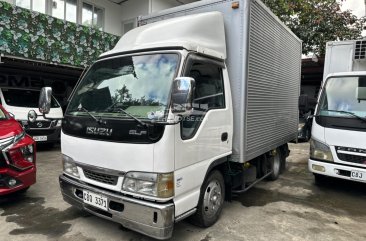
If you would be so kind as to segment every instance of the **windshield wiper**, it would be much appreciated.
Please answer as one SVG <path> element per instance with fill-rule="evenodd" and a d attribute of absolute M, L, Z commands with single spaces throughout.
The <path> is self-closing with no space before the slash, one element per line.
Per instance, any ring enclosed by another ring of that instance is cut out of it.
<path fill-rule="evenodd" d="M 107 121 L 103 120 L 100 116 L 99 119 L 95 116 L 92 114 L 85 108 L 80 104 L 77 109 L 78 111 L 82 111 L 86 113 L 91 117 L 99 124 L 106 124 L 106 122 Z"/>
<path fill-rule="evenodd" d="M 366 123 L 366 118 L 364 118 L 355 114 L 352 112 L 337 110 L 325 110 L 327 111 L 346 114 L 353 116 L 362 121 Z"/>
<path fill-rule="evenodd" d="M 126 111 L 121 108 L 116 108 L 116 110 L 121 112 L 130 117 L 143 126 L 146 127 L 148 126 L 148 124 L 142 121 L 136 117 Z M 106 108 L 109 109 L 111 109 L 111 107 Z"/>

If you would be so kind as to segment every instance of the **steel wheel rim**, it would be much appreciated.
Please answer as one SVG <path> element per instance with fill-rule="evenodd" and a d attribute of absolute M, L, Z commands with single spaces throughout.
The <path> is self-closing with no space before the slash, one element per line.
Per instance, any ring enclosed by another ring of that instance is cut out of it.
<path fill-rule="evenodd" d="M 219 210 L 222 204 L 222 190 L 218 180 L 212 180 L 207 187 L 205 191 L 203 203 L 203 208 L 204 212 L 207 217 L 211 217 L 215 215 Z"/>

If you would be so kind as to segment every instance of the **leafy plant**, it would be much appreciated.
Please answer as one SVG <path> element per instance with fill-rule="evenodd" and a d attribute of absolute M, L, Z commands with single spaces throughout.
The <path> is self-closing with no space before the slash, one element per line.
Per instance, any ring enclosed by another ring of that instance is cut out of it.
<path fill-rule="evenodd" d="M 325 55 L 326 42 L 331 41 L 357 39 L 363 37 L 361 35 L 366 23 L 366 17 L 359 18 L 353 14 L 350 10 L 342 11 L 340 7 L 342 3 L 336 0 L 262 0 L 303 42 L 303 54 L 313 53 L 320 57 Z"/>

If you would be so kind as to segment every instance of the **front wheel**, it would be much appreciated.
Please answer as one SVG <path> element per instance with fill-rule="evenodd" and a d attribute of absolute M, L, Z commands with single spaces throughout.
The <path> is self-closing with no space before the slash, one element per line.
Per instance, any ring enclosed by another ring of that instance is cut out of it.
<path fill-rule="evenodd" d="M 222 175 L 219 171 L 215 170 L 210 173 L 208 177 L 205 181 L 202 187 L 198 204 L 197 211 L 191 218 L 191 222 L 196 225 L 202 227 L 209 227 L 213 225 L 218 219 L 221 213 L 223 207 L 225 195 L 225 188 L 224 179 Z"/>

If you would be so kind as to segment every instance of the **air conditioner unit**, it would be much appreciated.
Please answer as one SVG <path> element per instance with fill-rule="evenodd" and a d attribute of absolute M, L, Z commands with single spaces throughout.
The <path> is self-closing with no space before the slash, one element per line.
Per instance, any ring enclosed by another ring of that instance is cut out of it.
<path fill-rule="evenodd" d="M 357 40 L 355 45 L 354 58 L 355 61 L 366 61 L 366 40 Z"/>

